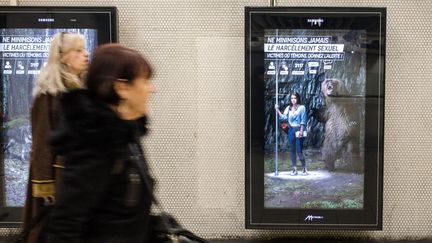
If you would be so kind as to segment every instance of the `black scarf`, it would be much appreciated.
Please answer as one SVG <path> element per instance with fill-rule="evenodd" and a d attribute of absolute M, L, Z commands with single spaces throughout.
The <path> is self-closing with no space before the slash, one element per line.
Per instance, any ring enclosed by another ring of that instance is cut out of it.
<path fill-rule="evenodd" d="M 74 90 L 63 95 L 60 102 L 60 112 L 61 116 L 59 126 L 54 132 L 51 137 L 51 144 L 54 150 L 57 154 L 61 155 L 70 150 L 83 149 L 100 149 L 109 153 L 114 152 L 132 142 L 136 142 L 137 139 L 146 134 L 147 130 L 146 125 L 148 120 L 145 116 L 133 121 L 127 121 L 122 119 L 106 104 L 91 96 L 89 92 L 85 90 Z"/>

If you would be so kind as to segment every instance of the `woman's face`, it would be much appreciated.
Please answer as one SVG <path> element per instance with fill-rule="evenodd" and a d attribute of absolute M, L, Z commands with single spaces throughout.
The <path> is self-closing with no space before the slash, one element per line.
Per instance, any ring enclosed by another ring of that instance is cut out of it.
<path fill-rule="evenodd" d="M 293 105 L 297 104 L 298 101 L 296 95 L 291 95 L 291 102 Z"/>
<path fill-rule="evenodd" d="M 139 76 L 133 80 L 127 86 L 127 93 L 125 97 L 123 94 L 123 101 L 126 106 L 125 110 L 126 114 L 123 114 L 123 117 L 130 120 L 139 118 L 147 114 L 149 109 L 148 105 L 151 94 L 155 91 L 155 87 L 151 81 L 143 76 Z"/>
<path fill-rule="evenodd" d="M 62 55 L 62 62 L 66 64 L 66 68 L 68 72 L 78 75 L 79 75 L 86 71 L 88 67 L 89 63 L 89 54 L 87 50 L 85 48 L 84 41 L 80 41 L 80 42 L 77 47 L 67 52 Z"/>

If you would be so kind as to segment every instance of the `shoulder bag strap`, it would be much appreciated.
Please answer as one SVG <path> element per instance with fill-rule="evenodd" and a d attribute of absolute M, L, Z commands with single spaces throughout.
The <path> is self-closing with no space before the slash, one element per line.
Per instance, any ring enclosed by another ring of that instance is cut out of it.
<path fill-rule="evenodd" d="M 208 243 L 208 241 L 196 235 L 189 231 L 182 228 L 175 230 L 170 226 L 170 215 L 166 213 L 166 212 L 153 193 L 152 193 L 151 198 L 152 196 L 152 201 L 159 211 L 159 215 L 161 220 L 169 234 L 174 237 L 177 235 L 182 235 L 194 240 L 197 243 Z M 139 154 L 139 156 L 132 156 L 132 159 L 139 169 L 142 175 L 142 178 L 146 187 L 149 192 L 152 192 L 151 183 L 148 174 L 148 170 L 142 162 L 143 160 L 144 162 L 142 150 L 138 142 L 134 142 L 136 143 L 129 144 L 129 148 L 132 154 Z"/>

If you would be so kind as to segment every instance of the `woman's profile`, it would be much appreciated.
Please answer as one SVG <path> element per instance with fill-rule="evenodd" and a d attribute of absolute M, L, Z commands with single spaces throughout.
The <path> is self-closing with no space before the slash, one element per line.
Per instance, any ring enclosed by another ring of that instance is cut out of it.
<path fill-rule="evenodd" d="M 86 89 L 72 91 L 64 95 L 61 100 L 61 123 L 51 140 L 55 152 L 63 156 L 65 168 L 63 174 L 62 190 L 58 195 L 48 224 L 48 242 L 85 242 L 89 243 L 146 242 L 148 224 L 153 196 L 153 180 L 148 170 L 140 139 L 146 134 L 146 128 L 149 100 L 155 88 L 151 81 L 152 69 L 148 61 L 137 51 L 115 44 L 105 44 L 95 50 L 88 72 L 86 82 Z"/>

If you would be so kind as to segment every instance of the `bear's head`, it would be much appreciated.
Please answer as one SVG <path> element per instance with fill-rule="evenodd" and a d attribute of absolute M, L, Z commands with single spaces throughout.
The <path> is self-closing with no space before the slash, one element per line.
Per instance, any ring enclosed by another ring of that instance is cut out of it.
<path fill-rule="evenodd" d="M 321 90 L 324 96 L 327 97 L 333 97 L 344 96 L 348 95 L 348 92 L 346 88 L 344 83 L 340 80 L 336 79 L 326 79 L 322 82 L 321 89 Z"/>

